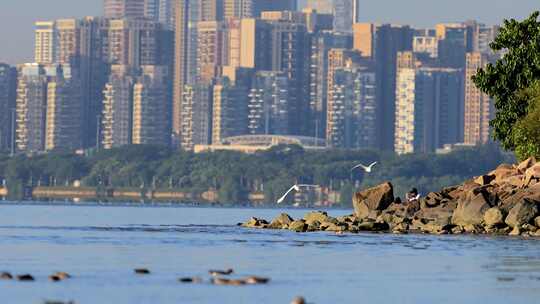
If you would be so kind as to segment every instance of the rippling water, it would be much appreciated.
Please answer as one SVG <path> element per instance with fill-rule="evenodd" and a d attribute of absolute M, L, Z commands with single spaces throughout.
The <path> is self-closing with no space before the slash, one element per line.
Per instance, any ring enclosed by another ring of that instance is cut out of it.
<path fill-rule="evenodd" d="M 234 225 L 254 216 L 272 219 L 280 210 L 197 208 L 9 205 L 0 207 L 0 271 L 9 271 L 16 274 L 31 273 L 37 278 L 37 282 L 0 281 L 0 303 L 41 303 L 45 300 L 73 300 L 77 303 L 95 304 L 100 303 L 128 304 L 139 303 L 289 303 L 294 296 L 303 295 L 312 303 L 534 303 L 540 298 L 540 240 L 459 236 L 361 234 L 338 235 L 327 233 L 298 234 L 286 231 L 268 231 L 243 229 Z M 254 275 L 269 277 L 273 280 L 268 285 L 235 287 L 204 284 L 187 286 L 177 282 L 177 277 L 198 276 L 208 279 L 208 269 L 233 267 L 239 276 Z M 75 275 L 73 279 L 57 283 L 48 282 L 47 276 L 56 271 L 65 271 Z M 153 273 L 148 276 L 133 275 L 133 268 L 148 267 Z M 306 210 L 289 210 L 290 215 L 301 217 Z M 343 215 L 344 211 L 331 211 L 332 215 Z"/>

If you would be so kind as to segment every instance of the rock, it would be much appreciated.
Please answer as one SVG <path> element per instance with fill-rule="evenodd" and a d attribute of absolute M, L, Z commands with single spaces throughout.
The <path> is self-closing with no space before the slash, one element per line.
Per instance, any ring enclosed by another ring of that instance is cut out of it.
<path fill-rule="evenodd" d="M 150 274 L 150 271 L 148 269 L 144 268 L 136 268 L 138 269 L 134 269 L 134 272 L 137 274 L 141 274 L 145 275 L 146 274 Z"/>
<path fill-rule="evenodd" d="M 21 275 L 17 275 L 16 277 L 18 281 L 33 281 L 35 280 L 33 276 L 29 274 L 25 274 Z"/>
<path fill-rule="evenodd" d="M 378 232 L 382 231 L 386 231 L 390 228 L 388 224 L 386 223 L 379 223 L 372 221 L 366 221 L 356 225 L 356 228 L 360 231 Z"/>
<path fill-rule="evenodd" d="M 327 221 L 329 217 L 327 213 L 328 212 L 317 211 L 315 212 L 311 212 L 307 213 L 304 217 L 305 222 L 309 225 L 312 222 L 317 221 L 320 223 L 326 222 Z"/>
<path fill-rule="evenodd" d="M 335 223 L 326 223 L 328 224 L 323 226 L 325 227 L 324 231 L 335 232 L 343 232 L 347 230 L 347 226 L 334 224 Z"/>
<path fill-rule="evenodd" d="M 540 216 L 539 216 L 535 218 L 534 222 L 536 226 L 536 227 L 540 228 Z"/>
<path fill-rule="evenodd" d="M 177 280 L 181 283 L 190 283 L 197 284 L 202 283 L 202 279 L 198 277 L 183 277 L 185 278 L 180 278 Z"/>
<path fill-rule="evenodd" d="M 314 221 L 309 224 L 308 225 L 307 231 L 320 231 L 321 229 L 321 223 L 317 221 Z"/>
<path fill-rule="evenodd" d="M 219 276 L 230 275 L 234 273 L 234 270 L 231 268 L 229 268 L 225 270 L 209 270 L 209 274 L 213 276 Z"/>
<path fill-rule="evenodd" d="M 356 216 L 360 218 L 366 218 L 369 214 L 370 211 L 381 211 L 386 209 L 393 203 L 394 199 L 393 191 L 393 187 L 391 183 L 387 182 L 378 186 L 356 193 L 353 199 L 353 204 Z"/>
<path fill-rule="evenodd" d="M 421 199 L 421 208 L 431 208 L 436 207 L 440 205 L 442 201 L 446 199 L 441 193 L 432 192 L 427 195 L 426 196 L 425 198 Z"/>
<path fill-rule="evenodd" d="M 459 200 L 458 205 L 453 215 L 452 220 L 452 224 L 457 225 L 463 226 L 468 225 L 477 225 L 482 223 L 484 217 L 484 213 L 491 207 L 486 196 L 486 192 L 481 192 L 477 194 L 475 190 L 471 190 L 465 197 Z"/>
<path fill-rule="evenodd" d="M 518 165 L 516 169 L 521 173 L 524 174 L 527 170 L 528 169 L 532 167 L 536 164 L 536 160 L 535 157 L 531 157 L 523 161 Z"/>
<path fill-rule="evenodd" d="M 495 181 L 495 175 L 483 175 L 478 177 L 473 181 L 478 184 L 482 186 L 489 185 L 494 179 Z"/>
<path fill-rule="evenodd" d="M 531 182 L 532 180 L 536 180 L 540 179 L 540 163 L 537 163 L 532 166 L 528 168 L 525 172 L 524 182 L 523 185 L 524 187 L 528 186 Z"/>
<path fill-rule="evenodd" d="M 267 221 L 263 219 L 255 218 L 257 217 L 253 217 L 245 223 L 243 225 L 244 227 L 251 228 L 265 228 L 269 225 Z"/>
<path fill-rule="evenodd" d="M 255 276 L 251 276 L 251 277 L 246 278 L 243 280 L 247 283 L 246 284 L 254 285 L 261 284 L 266 284 L 271 280 L 268 278 L 259 277 Z"/>
<path fill-rule="evenodd" d="M 4 272 L 0 273 L 0 279 L 5 280 L 9 280 L 13 279 L 13 276 L 8 272 Z"/>
<path fill-rule="evenodd" d="M 280 215 L 273 219 L 268 228 L 275 229 L 281 229 L 285 226 L 287 226 L 292 222 L 295 220 L 287 214 L 285 213 L 281 213 Z"/>
<path fill-rule="evenodd" d="M 219 285 L 238 286 L 244 285 L 247 283 L 243 280 L 236 280 L 217 277 L 211 279 L 211 283 L 215 285 Z"/>
<path fill-rule="evenodd" d="M 308 226 L 304 220 L 297 220 L 290 223 L 288 229 L 292 231 L 299 232 L 306 232 L 308 227 Z"/>
<path fill-rule="evenodd" d="M 407 233 L 409 229 L 409 225 L 407 223 L 403 223 L 403 222 L 393 227 L 392 232 L 396 234 L 403 234 Z"/>
<path fill-rule="evenodd" d="M 517 227 L 514 227 L 512 231 L 508 234 L 511 236 L 517 236 L 521 235 L 521 232 L 520 227 L 516 226 Z"/>
<path fill-rule="evenodd" d="M 515 205 L 509 212 L 507 217 L 505 221 L 507 225 L 514 228 L 516 227 L 520 227 L 524 224 L 528 223 L 537 216 L 538 212 L 538 208 L 537 203 L 526 198 Z"/>
<path fill-rule="evenodd" d="M 442 207 L 422 209 L 413 216 L 421 221 L 425 224 L 431 223 L 435 225 L 443 227 L 448 226 L 452 224 L 453 208 Z"/>
<path fill-rule="evenodd" d="M 523 225 L 522 225 L 521 229 L 523 230 L 521 231 L 533 232 L 533 233 L 537 231 L 538 230 L 535 225 L 529 224 L 525 224 Z"/>
<path fill-rule="evenodd" d="M 506 179 L 511 176 L 518 175 L 520 174 L 518 170 L 513 167 L 512 165 L 506 164 L 502 164 L 494 170 L 487 175 L 493 175 L 495 176 L 494 183 L 499 185 Z"/>
<path fill-rule="evenodd" d="M 452 234 L 462 234 L 464 231 L 463 227 L 459 226 L 456 226 L 452 228 L 451 231 Z"/>
<path fill-rule="evenodd" d="M 490 227 L 494 227 L 499 226 L 504 224 L 504 216 L 502 212 L 499 208 L 495 207 L 488 209 L 484 215 L 484 222 L 486 226 Z"/>
<path fill-rule="evenodd" d="M 302 297 L 297 297 L 293 299 L 290 304 L 306 304 L 306 302 L 304 298 Z"/>
<path fill-rule="evenodd" d="M 468 224 L 463 226 L 463 230 L 467 233 L 476 234 L 480 233 L 482 230 L 478 225 Z"/>

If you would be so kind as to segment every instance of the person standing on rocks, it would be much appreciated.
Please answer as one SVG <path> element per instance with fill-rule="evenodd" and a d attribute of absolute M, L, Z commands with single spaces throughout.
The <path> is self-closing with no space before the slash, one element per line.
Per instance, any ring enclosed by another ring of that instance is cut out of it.
<path fill-rule="evenodd" d="M 416 188 L 412 188 L 406 195 L 406 201 L 408 204 L 416 202 L 420 199 L 420 194 L 419 194 L 417 189 Z"/>

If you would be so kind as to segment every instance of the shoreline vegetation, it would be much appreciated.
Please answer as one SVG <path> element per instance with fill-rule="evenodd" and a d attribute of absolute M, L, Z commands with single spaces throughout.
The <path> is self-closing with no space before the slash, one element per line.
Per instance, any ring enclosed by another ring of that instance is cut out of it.
<path fill-rule="evenodd" d="M 399 156 L 391 153 L 364 150 L 356 151 L 347 150 L 305 151 L 300 146 L 283 145 L 253 154 L 227 151 L 198 153 L 179 151 L 157 146 L 130 146 L 80 155 L 59 151 L 34 155 L 0 156 L 0 196 L 11 201 L 31 200 L 44 201 L 55 200 L 81 202 L 89 201 L 110 202 L 143 202 L 190 203 L 253 206 L 275 206 L 277 200 L 292 184 L 299 183 L 313 184 L 319 187 L 291 195 L 284 203 L 285 207 L 295 204 L 305 207 L 328 207 L 351 208 L 354 191 L 368 188 L 388 180 L 392 181 L 396 195 L 402 195 L 412 187 L 418 188 L 421 193 L 427 193 L 450 186 L 495 168 L 499 163 L 515 161 L 513 155 L 503 152 L 495 145 L 464 148 L 445 154 L 415 154 Z M 350 169 L 358 163 L 367 163 L 374 161 L 380 162 L 371 174 Z"/>
<path fill-rule="evenodd" d="M 464 233 L 502 235 L 529 237 L 540 237 L 540 163 L 532 157 L 516 165 L 503 164 L 486 174 L 467 180 L 458 186 L 448 187 L 412 202 L 401 202 L 400 198 L 394 196 L 393 186 L 390 182 L 356 193 L 353 200 L 354 214 L 335 218 L 330 216 L 325 212 L 310 212 L 302 219 L 294 219 L 286 214 L 281 214 L 270 222 L 263 219 L 253 218 L 241 225 L 248 228 L 275 229 L 286 229 L 298 232 L 307 232 L 324 231 L 340 233 L 376 232 L 445 234 L 460 234 Z"/>

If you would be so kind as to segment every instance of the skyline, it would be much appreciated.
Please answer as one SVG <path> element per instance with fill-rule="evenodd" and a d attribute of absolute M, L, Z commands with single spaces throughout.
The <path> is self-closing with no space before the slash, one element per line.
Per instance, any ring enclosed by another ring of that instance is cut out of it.
<path fill-rule="evenodd" d="M 433 27 L 436 23 L 457 22 L 469 19 L 474 19 L 487 24 L 501 24 L 502 20 L 511 18 L 522 19 L 528 16 L 532 11 L 540 9 L 537 0 L 520 0 L 518 5 L 507 0 L 476 0 L 472 2 L 465 0 L 444 1 L 444 2 L 428 0 L 410 0 L 397 2 L 394 0 L 363 0 L 365 7 L 361 10 L 360 19 L 364 22 L 373 22 L 403 24 L 408 24 L 417 27 Z M 2 4 L 3 8 L 0 12 L 0 41 L 7 42 L 2 44 L 0 51 L 0 62 L 15 64 L 34 61 L 33 54 L 34 37 L 33 33 L 35 21 L 63 18 L 77 18 L 85 16 L 102 16 L 102 0 L 50 0 L 46 2 L 37 0 L 24 0 L 10 1 Z M 462 13 L 465 4 L 468 8 L 466 15 Z M 424 13 L 418 13 L 419 8 L 424 12 L 429 12 L 429 17 Z M 483 9 L 486 5 L 490 7 L 490 12 Z M 390 5 L 395 9 L 391 11 L 386 10 Z M 300 0 L 299 5 L 303 5 L 304 0 Z M 27 10 L 30 6 L 33 10 Z"/>

